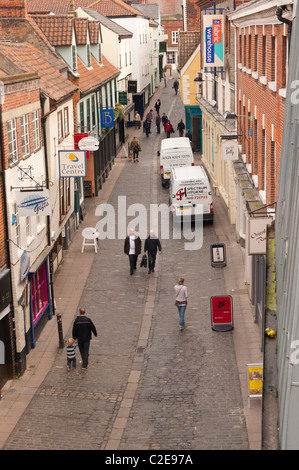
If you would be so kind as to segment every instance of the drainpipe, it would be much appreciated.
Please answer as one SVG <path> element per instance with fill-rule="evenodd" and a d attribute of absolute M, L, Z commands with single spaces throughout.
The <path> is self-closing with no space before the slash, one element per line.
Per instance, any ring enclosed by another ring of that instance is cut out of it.
<path fill-rule="evenodd" d="M 41 92 L 40 99 L 42 113 L 41 120 L 41 125 L 43 134 L 44 148 L 45 162 L 46 182 L 46 186 L 49 190 L 49 179 L 48 156 L 47 149 L 46 126 L 46 122 L 47 116 L 51 113 L 44 114 L 44 107 L 46 98 Z M 50 270 L 50 285 L 52 304 L 52 312 L 55 316 L 55 302 L 54 298 L 53 275 L 53 265 L 52 250 L 49 254 Z M 47 216 L 47 230 L 48 246 L 51 246 L 50 217 L 51 216 Z"/>
<path fill-rule="evenodd" d="M 290 52 L 291 39 L 292 29 L 292 21 L 285 18 L 282 15 L 286 8 L 287 7 L 281 7 L 281 6 L 277 8 L 276 15 L 279 21 L 288 25 L 288 52 Z"/>

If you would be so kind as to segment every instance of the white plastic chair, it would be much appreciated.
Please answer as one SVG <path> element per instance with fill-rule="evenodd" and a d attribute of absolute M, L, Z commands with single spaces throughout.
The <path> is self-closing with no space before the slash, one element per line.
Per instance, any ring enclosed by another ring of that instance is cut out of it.
<path fill-rule="evenodd" d="M 99 234 L 96 230 L 95 228 L 89 227 L 87 228 L 85 228 L 82 232 L 83 239 L 82 248 L 82 253 L 84 252 L 85 246 L 94 246 L 95 250 L 96 254 L 97 253 L 98 243 L 98 238 Z"/>

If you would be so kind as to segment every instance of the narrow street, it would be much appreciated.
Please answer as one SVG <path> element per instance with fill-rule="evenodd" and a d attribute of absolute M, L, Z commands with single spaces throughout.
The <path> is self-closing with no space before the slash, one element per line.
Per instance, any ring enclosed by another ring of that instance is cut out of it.
<path fill-rule="evenodd" d="M 82 450 L 246 450 L 252 448 L 248 434 L 247 407 L 244 391 L 246 385 L 245 366 L 241 382 L 238 360 L 253 362 L 253 358 L 239 354 L 246 342 L 240 341 L 240 350 L 236 349 L 236 334 L 250 335 L 250 328 L 258 330 L 258 326 L 254 325 L 248 296 L 242 284 L 241 265 L 234 270 L 235 279 L 240 279 L 240 284 L 235 286 L 236 304 L 243 309 L 235 311 L 235 322 L 247 322 L 250 326 L 247 332 L 242 331 L 242 323 L 238 323 L 233 331 L 222 333 L 211 330 L 210 296 L 230 293 L 235 280 L 229 286 L 224 269 L 210 267 L 210 245 L 219 241 L 218 233 L 225 227 L 220 223 L 225 216 L 220 199 L 214 198 L 215 224 L 204 226 L 203 245 L 199 251 L 184 250 L 184 239 L 167 239 L 162 239 L 162 256 L 157 255 L 156 273 L 148 274 L 147 269 L 138 267 L 134 275 L 130 276 L 128 258 L 123 252 L 124 239 L 102 239 L 97 255 L 89 247 L 81 254 L 81 227 L 70 250 L 77 264 L 85 258 L 91 260 L 86 282 L 82 276 L 80 302 L 73 307 L 73 320 L 79 307 L 83 306 L 96 326 L 99 336 L 91 341 L 89 369 L 84 372 L 78 363 L 76 370 L 66 371 L 66 350 L 60 349 L 43 381 L 37 386 L 33 397 L 3 446 L 7 450 Z M 142 150 L 138 164 L 117 158 L 120 170 L 107 202 L 115 208 L 116 235 L 125 214 L 117 214 L 119 196 L 126 196 L 126 207 L 136 203 L 144 205 L 150 214 L 150 204 L 169 204 L 168 191 L 161 186 L 157 153 L 161 139 L 165 137 L 164 130 L 158 135 L 153 124 L 149 138 L 140 130 L 136 131 Z M 161 86 L 151 100 L 150 107 L 154 109 L 155 100 L 160 97 L 162 104 L 160 112 L 168 115 L 175 129 L 180 119 L 184 117 L 184 110 L 180 95 L 176 95 L 171 86 L 173 77 L 169 77 L 167 87 Z M 184 277 L 189 293 L 185 330 L 178 329 L 178 315 L 174 302 L 174 286 L 180 276 Z M 72 295 L 65 276 L 65 294 L 61 282 L 63 270 L 71 266 L 72 258 L 66 254 L 66 258 L 58 270 L 55 288 L 57 305 L 62 317 L 66 340 L 71 334 L 71 322 L 68 326 L 61 308 L 64 295 Z M 228 265 L 234 261 L 232 254 L 241 250 L 228 233 L 223 236 L 228 245 Z M 96 200 L 91 200 L 86 203 L 92 220 L 96 220 L 95 211 L 102 195 Z M 252 413 L 261 411 L 259 403 L 252 405 Z M 258 347 L 250 352 L 260 358 Z M 79 287 L 81 273 L 79 268 L 76 274 Z M 135 135 L 134 129 L 130 129 L 130 139 Z M 126 225 L 135 217 L 127 216 Z M 147 232 L 151 228 L 148 216 Z M 199 165 L 199 154 L 195 162 Z"/>

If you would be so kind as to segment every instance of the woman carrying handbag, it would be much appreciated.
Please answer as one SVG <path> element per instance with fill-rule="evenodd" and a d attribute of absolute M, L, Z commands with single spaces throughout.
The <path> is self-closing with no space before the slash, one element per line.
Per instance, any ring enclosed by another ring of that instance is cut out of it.
<path fill-rule="evenodd" d="M 184 278 L 180 277 L 178 284 L 174 287 L 176 295 L 175 302 L 175 306 L 176 304 L 179 314 L 179 326 L 180 330 L 183 330 L 184 326 L 184 318 L 187 305 L 187 301 L 188 293 L 187 288 L 184 284 Z"/>

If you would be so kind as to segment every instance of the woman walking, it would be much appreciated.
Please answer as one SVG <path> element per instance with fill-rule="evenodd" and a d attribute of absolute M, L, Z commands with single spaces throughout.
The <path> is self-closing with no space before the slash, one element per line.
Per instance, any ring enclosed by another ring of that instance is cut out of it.
<path fill-rule="evenodd" d="M 184 326 L 184 318 L 187 305 L 187 301 L 188 295 L 187 287 L 184 284 L 184 278 L 180 276 L 178 283 L 174 288 L 176 296 L 175 299 L 175 304 L 177 307 L 179 314 L 179 326 L 180 330 L 183 330 Z"/>

